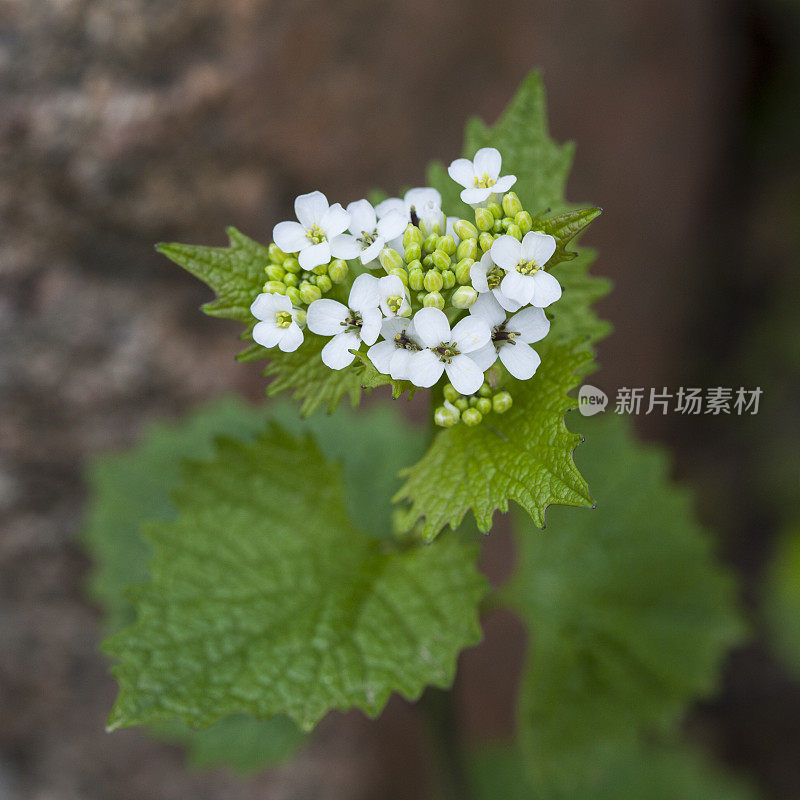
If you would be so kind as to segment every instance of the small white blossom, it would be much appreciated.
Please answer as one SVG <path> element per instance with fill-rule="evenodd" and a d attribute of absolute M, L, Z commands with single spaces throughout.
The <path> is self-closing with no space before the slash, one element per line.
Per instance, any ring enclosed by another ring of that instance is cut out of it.
<path fill-rule="evenodd" d="M 361 340 L 368 345 L 374 344 L 380 332 L 382 316 L 379 306 L 378 278 L 368 274 L 362 274 L 356 278 L 351 289 L 347 306 L 327 298 L 313 301 L 307 311 L 307 325 L 310 331 L 320 335 L 333 337 L 324 347 L 321 354 L 323 362 L 332 369 L 339 370 L 349 365 L 355 357 L 349 350 L 358 350 Z"/>
<path fill-rule="evenodd" d="M 273 230 L 273 239 L 278 247 L 286 253 L 298 253 L 298 259 L 301 267 L 306 270 L 329 263 L 332 258 L 353 259 L 362 251 L 354 237 L 343 233 L 350 223 L 350 216 L 339 203 L 329 206 L 326 196 L 321 192 L 315 191 L 297 197 L 294 206 L 298 222 L 288 221 L 278 223 Z"/>
<path fill-rule="evenodd" d="M 370 347 L 367 354 L 371 362 L 380 373 L 389 375 L 396 380 L 408 380 L 414 359 L 419 357 L 425 347 L 416 336 L 413 320 L 406 318 L 394 316 L 383 320 L 381 330 L 383 340 Z"/>
<path fill-rule="evenodd" d="M 541 362 L 539 355 L 529 345 L 542 339 L 549 333 L 550 323 L 542 309 L 532 306 L 522 309 L 507 319 L 505 311 L 491 294 L 486 293 L 480 296 L 476 302 L 470 309 L 470 314 L 485 321 L 491 329 L 491 342 L 470 355 L 481 370 L 485 372 L 499 358 L 511 375 L 520 380 L 528 380 L 534 375 Z"/>
<path fill-rule="evenodd" d="M 417 311 L 413 320 L 416 337 L 425 347 L 409 365 L 409 378 L 415 385 L 426 388 L 435 385 L 445 370 L 450 382 L 459 393 L 466 395 L 472 394 L 479 389 L 483 381 L 483 372 L 467 354 L 474 352 L 490 342 L 491 332 L 488 323 L 474 316 L 468 316 L 459 321 L 451 331 L 447 316 L 438 309 L 430 307 Z"/>
<path fill-rule="evenodd" d="M 501 287 L 502 281 L 505 276 L 505 271 L 496 265 L 491 257 L 490 252 L 485 252 L 480 261 L 474 262 L 470 268 L 470 278 L 474 289 L 480 294 L 491 292 L 503 309 L 510 312 L 517 311 L 522 305 L 504 294 Z"/>
<path fill-rule="evenodd" d="M 490 251 L 492 261 L 507 272 L 500 285 L 504 295 L 523 305 L 531 304 L 543 308 L 558 300 L 563 292 L 557 279 L 542 268 L 556 251 L 556 241 L 552 236 L 538 232 L 531 231 L 524 236 L 521 242 L 509 235 L 502 235 L 495 240 Z"/>
<path fill-rule="evenodd" d="M 379 221 L 395 210 L 402 214 L 405 225 L 411 222 L 418 224 L 421 219 L 420 214 L 426 215 L 431 218 L 435 211 L 441 209 L 441 195 L 436 189 L 429 187 L 419 187 L 408 190 L 402 199 L 398 198 L 389 198 L 383 201 L 374 208 Z M 390 241 L 389 246 L 403 254 L 402 237 L 402 231 L 401 235 Z"/>
<path fill-rule="evenodd" d="M 395 275 L 388 275 L 378 279 L 379 304 L 382 312 L 386 317 L 397 316 L 409 316 L 411 309 L 408 299 L 408 293 L 401 279 Z"/>
<path fill-rule="evenodd" d="M 299 315 L 303 313 L 299 309 L 293 308 L 290 300 L 287 296 L 273 293 L 263 293 L 258 295 L 251 305 L 251 312 L 256 319 L 260 320 L 254 327 L 252 334 L 254 341 L 263 346 L 269 348 L 277 346 L 284 352 L 291 352 L 297 349 L 303 341 L 304 337 L 298 322 Z"/>
<path fill-rule="evenodd" d="M 464 188 L 460 196 L 464 202 L 474 207 L 485 204 L 494 194 L 502 194 L 509 191 L 516 181 L 516 177 L 512 175 L 500 177 L 502 162 L 501 153 L 494 148 L 482 148 L 476 152 L 473 162 L 464 158 L 456 159 L 449 165 L 448 172 L 450 177 Z"/>
<path fill-rule="evenodd" d="M 405 216 L 399 209 L 389 211 L 378 220 L 375 210 L 368 200 L 363 199 L 350 203 L 347 207 L 347 211 L 350 215 L 349 230 L 361 249 L 359 255 L 362 264 L 368 264 L 375 260 L 382 249 L 391 241 L 402 235 L 407 223 Z"/>

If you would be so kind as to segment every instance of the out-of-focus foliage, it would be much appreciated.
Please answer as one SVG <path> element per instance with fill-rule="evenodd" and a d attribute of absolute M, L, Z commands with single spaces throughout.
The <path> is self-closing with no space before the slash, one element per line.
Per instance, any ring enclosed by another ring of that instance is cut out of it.
<path fill-rule="evenodd" d="M 766 587 L 765 608 L 776 648 L 795 675 L 800 679 L 800 526 L 794 526 L 784 534 L 777 549 L 768 575 Z"/>

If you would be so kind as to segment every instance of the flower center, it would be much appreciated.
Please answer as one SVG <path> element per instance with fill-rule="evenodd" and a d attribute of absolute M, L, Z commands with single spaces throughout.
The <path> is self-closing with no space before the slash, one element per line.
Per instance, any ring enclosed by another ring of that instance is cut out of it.
<path fill-rule="evenodd" d="M 276 322 L 277 326 L 282 328 L 286 328 L 290 326 L 293 320 L 291 313 L 286 311 L 279 311 L 276 315 Z"/>
<path fill-rule="evenodd" d="M 315 223 L 306 231 L 306 237 L 314 244 L 318 244 L 326 240 L 326 236 L 323 230 Z"/>
<path fill-rule="evenodd" d="M 395 314 L 399 313 L 403 303 L 403 297 L 393 296 L 386 299 L 388 300 L 386 302 L 390 310 Z"/>
<path fill-rule="evenodd" d="M 418 344 L 409 338 L 403 330 L 395 335 L 394 340 L 396 347 L 413 351 L 418 351 L 421 349 Z"/>
<path fill-rule="evenodd" d="M 345 332 L 360 332 L 363 323 L 361 315 L 359 312 L 349 309 L 349 315 L 340 324 L 345 328 Z"/>
<path fill-rule="evenodd" d="M 542 268 L 537 264 L 535 260 L 526 261 L 525 259 L 521 259 L 516 268 L 518 272 L 524 275 L 529 275 L 534 274 Z"/>
<path fill-rule="evenodd" d="M 501 344 L 507 343 L 512 345 L 516 344 L 516 338 L 520 336 L 520 332 L 510 331 L 506 330 L 504 323 L 494 328 L 492 335 L 492 339 L 494 343 Z"/>
<path fill-rule="evenodd" d="M 481 176 L 475 176 L 474 180 L 474 184 L 475 188 L 489 188 L 495 185 L 495 180 L 490 177 L 485 171 Z"/>
<path fill-rule="evenodd" d="M 362 229 L 361 237 L 357 240 L 362 243 L 365 249 L 372 245 L 377 239 L 379 234 L 376 227 L 371 233 Z"/>
<path fill-rule="evenodd" d="M 487 282 L 490 289 L 495 289 L 500 285 L 506 273 L 498 267 L 495 267 L 487 273 Z"/>
<path fill-rule="evenodd" d="M 432 348 L 434 353 L 436 353 L 442 362 L 450 363 L 454 357 L 460 355 L 460 351 L 456 347 L 455 343 L 448 343 L 442 342 L 438 347 Z"/>

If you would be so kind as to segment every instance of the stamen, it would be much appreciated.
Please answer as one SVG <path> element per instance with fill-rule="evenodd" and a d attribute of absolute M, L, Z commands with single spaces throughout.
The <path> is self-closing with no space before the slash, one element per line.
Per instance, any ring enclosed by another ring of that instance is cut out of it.
<path fill-rule="evenodd" d="M 289 327 L 292 323 L 293 319 L 291 313 L 286 311 L 279 311 L 276 315 L 276 323 L 278 327 L 285 328 Z"/>

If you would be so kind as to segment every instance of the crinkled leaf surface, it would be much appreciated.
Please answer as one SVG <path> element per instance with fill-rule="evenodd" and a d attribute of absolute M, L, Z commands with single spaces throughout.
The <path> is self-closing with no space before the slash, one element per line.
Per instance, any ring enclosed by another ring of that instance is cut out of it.
<path fill-rule="evenodd" d="M 191 465 L 174 497 L 180 513 L 176 520 L 149 526 L 149 538 L 155 554 L 151 564 L 152 581 L 136 591 L 137 622 L 107 641 L 106 650 L 120 660 L 113 670 L 121 688 L 109 722 L 110 729 L 176 717 L 200 727 L 232 713 L 248 713 L 259 718 L 285 713 L 307 731 L 330 709 L 358 708 L 377 716 L 393 690 L 415 699 L 427 685 L 448 686 L 452 680 L 458 651 L 480 640 L 476 606 L 485 592 L 485 581 L 475 567 L 476 551 L 453 537 L 445 537 L 434 546 L 397 550 L 359 531 L 346 514 L 338 468 L 325 461 L 310 439 L 297 439 L 275 425 L 253 443 L 220 442 L 214 460 Z"/>
<path fill-rule="evenodd" d="M 713 690 L 724 653 L 743 638 L 743 625 L 735 610 L 735 589 L 730 576 L 714 561 L 709 540 L 695 521 L 687 492 L 669 482 L 667 459 L 662 451 L 636 443 L 625 419 L 613 415 L 583 421 L 588 445 L 577 452 L 599 506 L 591 514 L 557 510 L 558 535 L 546 535 L 532 530 L 529 521 L 519 518 L 518 570 L 502 596 L 531 630 L 531 647 L 522 681 L 522 697 L 519 721 L 521 740 L 539 783 L 567 786 L 598 753 L 635 743 L 642 731 L 672 725 L 691 701 Z"/>

